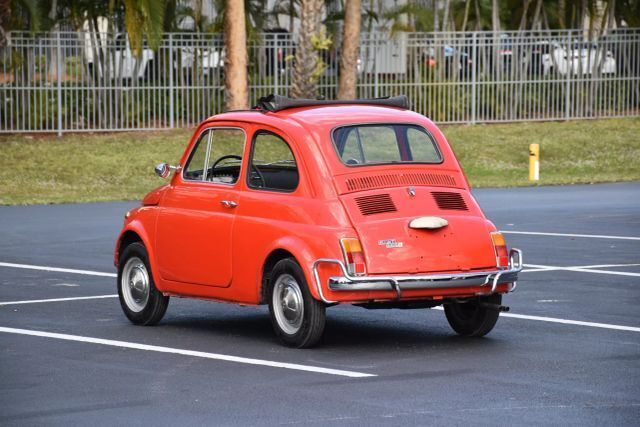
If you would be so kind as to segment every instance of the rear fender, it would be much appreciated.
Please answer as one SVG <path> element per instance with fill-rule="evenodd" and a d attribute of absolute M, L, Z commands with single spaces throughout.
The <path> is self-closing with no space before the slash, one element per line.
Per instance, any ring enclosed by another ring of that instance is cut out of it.
<path fill-rule="evenodd" d="M 265 258 L 274 251 L 280 249 L 291 253 L 303 270 L 311 295 L 317 300 L 321 300 L 321 298 L 317 291 L 316 285 L 313 273 L 313 265 L 318 257 L 314 254 L 326 252 L 326 250 L 319 252 L 320 248 L 314 248 L 302 239 L 291 236 L 287 236 L 276 240 L 265 256 Z"/>

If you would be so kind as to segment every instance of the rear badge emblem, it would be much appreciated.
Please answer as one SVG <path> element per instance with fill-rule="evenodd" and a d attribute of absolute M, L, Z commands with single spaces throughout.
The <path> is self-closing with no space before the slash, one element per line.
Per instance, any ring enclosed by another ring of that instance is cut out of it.
<path fill-rule="evenodd" d="M 404 246 L 403 242 L 399 242 L 394 239 L 387 239 L 383 240 L 379 240 L 377 245 L 384 246 L 387 248 L 401 248 Z"/>
<path fill-rule="evenodd" d="M 416 194 L 414 187 L 408 187 L 407 190 L 409 197 L 414 198 Z"/>

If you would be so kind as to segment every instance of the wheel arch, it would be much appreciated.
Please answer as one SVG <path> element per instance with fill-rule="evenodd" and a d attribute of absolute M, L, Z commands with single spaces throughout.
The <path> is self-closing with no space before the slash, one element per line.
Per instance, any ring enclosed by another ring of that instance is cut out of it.
<path fill-rule="evenodd" d="M 260 303 L 265 303 L 270 279 L 269 274 L 277 262 L 285 258 L 293 258 L 300 266 L 304 273 L 309 291 L 315 299 L 320 299 L 316 288 L 312 271 L 312 265 L 317 257 L 313 256 L 314 252 L 311 247 L 299 238 L 288 236 L 277 240 L 267 252 L 268 255 L 263 260 L 260 281 L 260 288 L 259 292 L 260 298 Z"/>
<path fill-rule="evenodd" d="M 287 258 L 296 258 L 289 250 L 278 248 L 271 251 L 265 260 L 262 268 L 260 286 L 260 304 L 265 304 L 268 299 L 268 291 L 271 279 L 271 273 L 276 264 L 280 261 Z"/>
<path fill-rule="evenodd" d="M 133 230 L 126 230 L 121 236 L 116 250 L 116 254 L 118 258 L 121 253 L 132 243 L 140 242 L 144 244 L 141 237 Z M 118 260 L 115 261 L 118 262 Z"/>
<path fill-rule="evenodd" d="M 143 244 L 146 249 L 151 270 L 156 286 L 160 291 L 164 290 L 163 284 L 159 276 L 156 261 L 154 248 L 151 244 L 151 240 L 142 223 L 137 220 L 135 220 L 126 225 L 126 226 L 122 231 L 116 243 L 114 254 L 114 265 L 118 268 L 120 254 L 124 251 L 126 247 L 133 243 L 139 242 Z"/>

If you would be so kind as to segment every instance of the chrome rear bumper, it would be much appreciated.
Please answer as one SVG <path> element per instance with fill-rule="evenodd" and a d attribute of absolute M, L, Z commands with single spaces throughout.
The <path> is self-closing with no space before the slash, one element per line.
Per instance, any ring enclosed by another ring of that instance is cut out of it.
<path fill-rule="evenodd" d="M 327 303 L 336 302 L 327 300 L 323 293 L 318 272 L 318 265 L 325 263 L 339 265 L 343 275 L 335 277 L 330 277 L 328 281 L 329 289 L 333 291 L 366 291 L 393 290 L 397 293 L 397 297 L 401 298 L 403 290 L 422 289 L 442 289 L 475 286 L 487 287 L 486 291 L 478 292 L 482 294 L 490 294 L 496 291 L 498 284 L 505 283 L 510 283 L 509 292 L 513 291 L 517 284 L 518 274 L 522 269 L 523 264 L 522 251 L 514 248 L 509 253 L 509 268 L 484 271 L 477 271 L 465 273 L 418 275 L 384 276 L 354 276 L 349 274 L 343 262 L 336 259 L 318 259 L 313 266 L 313 271 L 318 293 L 323 301 Z"/>

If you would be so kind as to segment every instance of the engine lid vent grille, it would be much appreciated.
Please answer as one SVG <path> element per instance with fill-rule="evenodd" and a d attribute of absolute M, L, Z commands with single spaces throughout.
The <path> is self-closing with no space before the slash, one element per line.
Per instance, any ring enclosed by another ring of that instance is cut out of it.
<path fill-rule="evenodd" d="M 377 195 L 366 196 L 354 198 L 362 215 L 371 215 L 392 212 L 396 212 L 397 209 L 390 195 L 388 194 L 381 194 Z"/>
<path fill-rule="evenodd" d="M 376 188 L 381 188 L 394 186 L 413 185 L 424 185 L 450 187 L 456 187 L 456 181 L 453 176 L 444 174 L 434 173 L 410 172 L 411 173 L 393 174 L 384 174 L 372 175 L 349 178 L 345 180 L 346 186 L 348 191 L 357 191 Z"/>
<path fill-rule="evenodd" d="M 463 198 L 459 193 L 449 192 L 432 192 L 433 197 L 437 204 L 440 209 L 445 210 L 460 210 L 467 211 L 468 207 L 465 202 Z"/>

